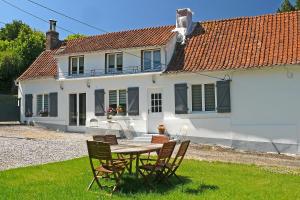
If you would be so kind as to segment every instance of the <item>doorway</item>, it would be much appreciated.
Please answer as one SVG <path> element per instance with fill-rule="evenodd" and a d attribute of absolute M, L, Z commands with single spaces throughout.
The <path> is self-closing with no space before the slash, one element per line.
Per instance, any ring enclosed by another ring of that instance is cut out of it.
<path fill-rule="evenodd" d="M 163 96 L 162 89 L 160 88 L 149 88 L 147 93 L 148 93 L 147 97 L 148 101 L 148 124 L 147 122 L 148 129 L 148 133 L 158 133 L 158 132 L 157 128 L 159 124 L 163 122 Z"/>
<path fill-rule="evenodd" d="M 86 124 L 86 93 L 80 93 L 78 94 L 69 94 L 69 125 L 72 126 L 85 126 Z"/>

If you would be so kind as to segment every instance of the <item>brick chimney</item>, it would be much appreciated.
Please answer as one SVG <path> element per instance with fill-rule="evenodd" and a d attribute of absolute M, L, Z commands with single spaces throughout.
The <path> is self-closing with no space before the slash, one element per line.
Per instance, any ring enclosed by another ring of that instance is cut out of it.
<path fill-rule="evenodd" d="M 49 31 L 46 32 L 46 50 L 52 50 L 58 47 L 60 43 L 59 37 L 59 33 L 57 32 L 56 31 L 56 21 L 51 19 L 49 21 L 50 25 L 50 27 Z"/>

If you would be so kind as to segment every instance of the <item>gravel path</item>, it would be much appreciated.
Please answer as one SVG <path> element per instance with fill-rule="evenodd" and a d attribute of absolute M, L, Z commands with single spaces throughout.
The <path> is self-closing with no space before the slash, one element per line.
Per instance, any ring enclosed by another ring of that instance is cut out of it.
<path fill-rule="evenodd" d="M 61 161 L 87 155 L 85 140 L 93 138 L 89 134 L 71 133 L 65 133 L 53 131 L 37 127 L 15 125 L 13 126 L 0 126 L 0 171 L 8 169 L 32 165 L 36 165 L 45 163 Z M 300 173 L 300 156 L 293 156 L 272 154 L 249 152 L 236 151 L 231 149 L 214 146 L 192 144 L 189 149 L 187 155 L 188 158 L 211 161 L 252 164 L 261 165 L 269 168 L 276 167 L 282 167 L 289 170 L 295 170 Z M 126 143 L 131 141 L 125 140 L 121 140 L 120 143 Z"/>

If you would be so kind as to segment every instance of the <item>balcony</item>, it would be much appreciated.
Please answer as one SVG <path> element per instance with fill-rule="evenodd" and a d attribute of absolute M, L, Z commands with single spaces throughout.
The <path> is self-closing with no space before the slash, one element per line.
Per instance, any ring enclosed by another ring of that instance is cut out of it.
<path fill-rule="evenodd" d="M 147 69 L 142 69 L 142 67 L 140 66 L 133 66 L 129 67 L 125 67 L 127 68 L 121 70 L 114 68 L 103 69 L 95 68 L 90 68 L 83 71 L 75 72 L 77 73 L 67 72 L 60 72 L 58 73 L 56 78 L 59 79 L 70 79 L 77 78 L 94 77 L 111 76 L 124 75 L 137 74 L 142 73 L 146 73 L 161 72 L 163 68 L 160 66 L 155 68 Z"/>

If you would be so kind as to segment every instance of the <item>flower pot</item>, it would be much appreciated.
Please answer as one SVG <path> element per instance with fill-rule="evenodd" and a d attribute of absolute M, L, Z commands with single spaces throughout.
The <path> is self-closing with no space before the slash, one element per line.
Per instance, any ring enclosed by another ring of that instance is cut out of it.
<path fill-rule="evenodd" d="M 162 124 L 161 123 L 158 127 L 158 130 L 159 134 L 164 135 L 166 130 L 165 126 Z"/>

